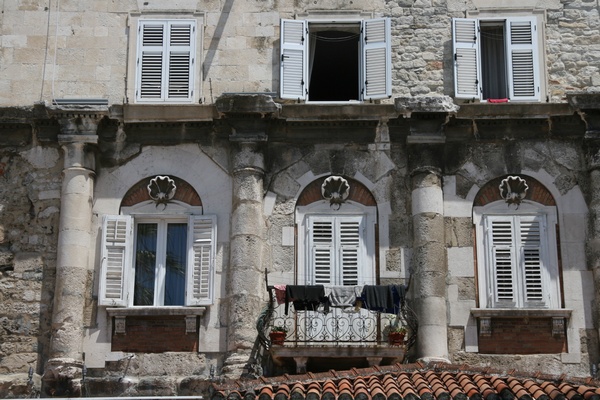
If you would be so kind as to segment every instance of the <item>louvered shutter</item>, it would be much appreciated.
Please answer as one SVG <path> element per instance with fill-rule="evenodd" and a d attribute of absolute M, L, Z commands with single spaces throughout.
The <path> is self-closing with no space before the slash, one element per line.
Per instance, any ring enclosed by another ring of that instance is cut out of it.
<path fill-rule="evenodd" d="M 488 234 L 490 238 L 488 243 L 491 245 L 492 279 L 492 284 L 494 299 L 494 304 L 504 306 L 512 306 L 516 305 L 516 298 L 515 253 L 514 227 L 511 219 L 489 217 Z"/>
<path fill-rule="evenodd" d="M 193 96 L 194 59 L 195 37 L 195 21 L 173 21 L 169 23 L 169 31 L 167 48 L 168 60 L 168 82 L 166 95 L 168 100 L 191 100 Z"/>
<path fill-rule="evenodd" d="M 312 284 L 319 284 L 326 285 L 335 284 L 332 280 L 334 257 L 334 224 L 332 219 L 322 218 L 311 218 L 311 222 L 309 230 L 309 245 L 312 268 Z"/>
<path fill-rule="evenodd" d="M 481 95 L 481 82 L 479 26 L 477 19 L 454 18 L 452 26 L 452 32 L 454 55 L 454 76 L 455 98 L 479 99 Z"/>
<path fill-rule="evenodd" d="M 514 17 L 506 20 L 507 44 L 510 97 L 511 100 L 531 101 L 540 101 L 540 95 L 539 70 L 537 31 L 536 17 Z"/>
<path fill-rule="evenodd" d="M 103 221 L 102 232 L 101 265 L 99 287 L 99 305 L 108 306 L 127 306 L 127 302 L 128 274 L 131 270 L 132 228 L 132 218 L 129 216 L 105 216 Z"/>
<path fill-rule="evenodd" d="M 363 100 L 371 100 L 391 97 L 391 55 L 390 32 L 390 20 L 387 18 L 364 20 L 362 24 L 363 51 L 362 76 L 364 79 L 364 85 L 361 91 Z"/>
<path fill-rule="evenodd" d="M 283 99 L 304 100 L 307 96 L 307 85 L 306 50 L 308 45 L 306 21 L 300 20 L 288 20 L 282 19 L 280 29 L 281 29 L 280 52 L 280 97 Z"/>
<path fill-rule="evenodd" d="M 542 303 L 545 301 L 543 284 L 542 255 L 542 227 L 539 219 L 534 217 L 521 217 L 519 220 L 519 225 L 520 262 L 520 268 L 522 275 L 524 290 L 524 297 L 525 305 L 531 305 L 531 303 Z"/>
<path fill-rule="evenodd" d="M 361 261 L 361 220 L 353 218 L 351 219 L 340 218 L 339 223 L 339 228 L 340 264 L 341 273 L 337 283 L 346 286 L 359 285 L 359 269 Z"/>
<path fill-rule="evenodd" d="M 138 43 L 136 100 L 148 100 L 160 101 L 164 99 L 164 91 L 163 86 L 165 65 L 166 61 L 164 56 L 165 46 L 165 39 L 167 27 L 166 22 L 156 21 L 140 21 L 138 27 Z"/>
<path fill-rule="evenodd" d="M 190 306 L 201 305 L 209 305 L 213 303 L 214 269 L 214 263 L 216 252 L 216 216 L 189 216 L 188 229 L 188 267 L 186 273 L 186 305 Z"/>
<path fill-rule="evenodd" d="M 138 27 L 138 46 L 136 92 L 136 101 L 161 102 L 165 101 L 174 102 L 188 102 L 193 99 L 194 77 L 196 20 L 177 20 L 171 21 L 149 20 L 140 20 Z"/>

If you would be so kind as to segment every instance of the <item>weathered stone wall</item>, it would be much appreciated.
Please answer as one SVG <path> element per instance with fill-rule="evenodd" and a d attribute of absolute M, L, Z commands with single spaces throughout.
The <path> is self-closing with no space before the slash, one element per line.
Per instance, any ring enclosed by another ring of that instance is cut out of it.
<path fill-rule="evenodd" d="M 50 327 L 53 297 L 61 181 L 62 157 L 60 149 L 53 145 L 24 145 L 0 148 L 0 305 L 0 374 L 27 373 L 30 367 L 37 373 L 41 373 L 47 358 L 51 333 Z"/>
<path fill-rule="evenodd" d="M 481 0 L 357 1 L 328 0 L 324 1 L 258 1 L 230 2 L 187 0 L 178 1 L 175 6 L 172 1 L 97 0 L 86 2 L 64 1 L 51 4 L 21 0 L 2 4 L 2 40 L 0 59 L 4 74 L 0 78 L 0 105 L 31 104 L 38 101 L 50 102 L 54 98 L 107 98 L 110 104 L 133 102 L 135 47 L 130 15 L 164 15 L 165 10 L 176 9 L 188 14 L 203 13 L 204 17 L 201 87 L 200 102 L 213 103 L 217 97 L 226 92 L 279 92 L 279 18 L 293 18 L 302 13 L 320 10 L 349 10 L 371 12 L 375 17 L 388 16 L 392 22 L 393 96 L 453 95 L 453 72 L 451 30 L 451 17 L 464 17 L 470 12 L 496 9 L 499 15 L 510 10 L 545 10 L 544 36 L 545 40 L 544 64 L 546 93 L 542 95 L 542 101 L 561 102 L 569 91 L 600 90 L 600 19 L 597 0 L 558 1 L 550 0 L 505 1 L 493 8 Z"/>

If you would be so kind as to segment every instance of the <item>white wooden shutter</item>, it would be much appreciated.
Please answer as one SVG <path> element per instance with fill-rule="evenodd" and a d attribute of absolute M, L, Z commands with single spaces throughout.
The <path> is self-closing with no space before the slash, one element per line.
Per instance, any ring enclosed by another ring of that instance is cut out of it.
<path fill-rule="evenodd" d="M 455 98 L 481 99 L 481 82 L 479 26 L 477 19 L 453 18 L 452 34 L 454 53 L 454 76 Z"/>
<path fill-rule="evenodd" d="M 290 20 L 282 19 L 280 28 L 281 32 L 280 49 L 280 96 L 282 99 L 305 100 L 308 93 L 308 82 L 306 60 L 308 42 L 306 21 L 302 20 Z"/>
<path fill-rule="evenodd" d="M 133 237 L 132 228 L 132 218 L 129 216 L 109 215 L 104 217 L 102 229 L 101 267 L 100 271 L 99 292 L 99 305 L 108 306 L 127 306 L 128 275 L 131 270 L 131 254 Z"/>
<path fill-rule="evenodd" d="M 330 285 L 335 283 L 332 279 L 333 272 L 332 269 L 334 261 L 334 226 L 333 219 L 329 218 L 323 218 L 315 217 L 310 219 L 309 236 L 309 244 L 310 258 L 312 266 L 312 272 L 311 277 L 307 277 L 309 283 L 314 284 Z"/>
<path fill-rule="evenodd" d="M 371 100 L 391 97 L 391 69 L 390 18 L 382 18 L 380 19 L 363 20 L 361 29 L 362 35 L 363 50 L 362 59 L 362 76 L 364 79 L 364 84 L 361 91 L 363 100 Z"/>
<path fill-rule="evenodd" d="M 193 98 L 195 57 L 196 20 L 175 20 L 171 21 L 157 20 L 140 20 L 138 27 L 138 47 L 136 89 L 136 100 L 142 102 L 190 102 Z"/>
<path fill-rule="evenodd" d="M 507 45 L 510 98 L 511 100 L 530 101 L 540 101 L 539 67 L 539 51 L 537 37 L 537 26 L 535 17 L 515 17 L 506 19 Z"/>
<path fill-rule="evenodd" d="M 519 224 L 520 266 L 524 289 L 524 299 L 525 305 L 531 305 L 531 303 L 541 303 L 545 302 L 543 282 L 542 241 L 543 227 L 539 218 L 523 216 L 519 218 Z"/>
<path fill-rule="evenodd" d="M 340 218 L 339 223 L 339 238 L 340 256 L 341 282 L 338 283 L 346 286 L 359 285 L 359 269 L 361 265 L 361 220 L 356 218 L 348 219 Z"/>
<path fill-rule="evenodd" d="M 214 266 L 216 251 L 216 216 L 205 216 L 193 215 L 189 217 L 188 228 L 188 267 L 186 273 L 186 305 L 190 306 L 199 305 L 208 305 L 213 303 L 214 270 Z"/>
<path fill-rule="evenodd" d="M 515 252 L 514 229 L 512 218 L 499 218 L 489 217 L 488 233 L 489 237 L 488 242 L 491 246 L 491 260 L 492 288 L 494 296 L 493 300 L 495 305 L 506 306 L 515 306 L 517 302 L 515 267 Z"/>
<path fill-rule="evenodd" d="M 169 24 L 169 39 L 167 44 L 168 64 L 167 100 L 190 100 L 193 98 L 194 76 L 194 67 L 195 59 L 194 55 L 195 41 L 195 30 L 196 28 L 195 21 L 171 21 Z"/>
<path fill-rule="evenodd" d="M 139 21 L 138 30 L 138 46 L 136 90 L 136 100 L 140 101 L 147 100 L 159 101 L 164 99 L 164 88 L 163 88 L 165 64 L 165 40 L 167 25 L 165 21 Z"/>

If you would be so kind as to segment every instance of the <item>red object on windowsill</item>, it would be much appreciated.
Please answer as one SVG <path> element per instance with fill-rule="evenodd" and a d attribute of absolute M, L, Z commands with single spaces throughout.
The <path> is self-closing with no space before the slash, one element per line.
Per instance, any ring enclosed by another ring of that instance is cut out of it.
<path fill-rule="evenodd" d="M 500 99 L 487 99 L 487 102 L 492 103 L 505 103 L 509 101 L 509 99 L 507 98 L 504 98 Z"/>

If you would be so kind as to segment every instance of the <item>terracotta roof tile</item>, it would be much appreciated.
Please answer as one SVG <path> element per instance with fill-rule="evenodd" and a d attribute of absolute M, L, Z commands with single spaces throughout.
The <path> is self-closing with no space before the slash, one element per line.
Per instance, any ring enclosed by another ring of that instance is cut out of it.
<path fill-rule="evenodd" d="M 246 380 L 230 381 L 212 385 L 212 400 L 360 400 L 600 400 L 600 382 L 587 378 L 577 378 L 569 379 L 565 376 L 550 376 L 539 372 L 527 374 L 512 370 L 494 370 L 488 367 L 484 368 L 439 363 L 431 364 L 417 363 L 405 365 L 400 364 L 382 367 L 356 368 L 346 371 L 337 371 L 333 370 L 321 373 L 309 373 L 291 376 L 287 375 L 269 378 L 263 377 L 254 381 Z"/>

